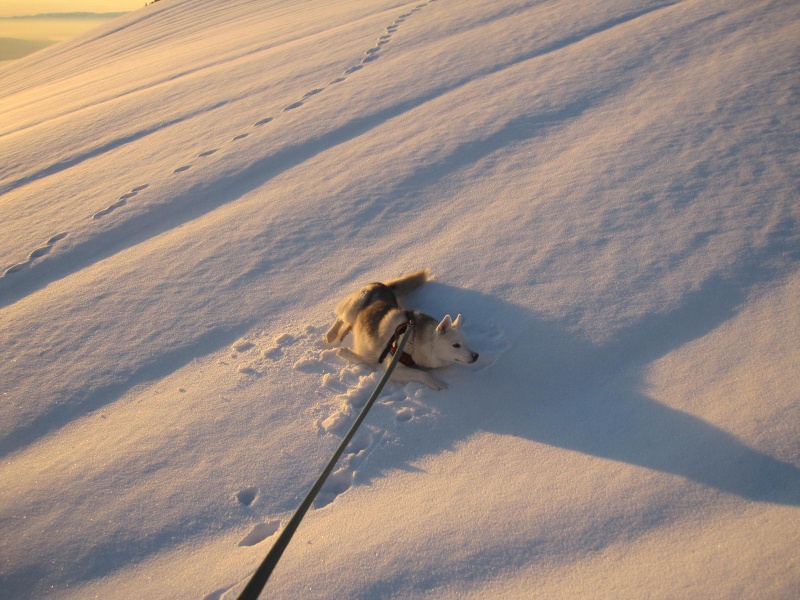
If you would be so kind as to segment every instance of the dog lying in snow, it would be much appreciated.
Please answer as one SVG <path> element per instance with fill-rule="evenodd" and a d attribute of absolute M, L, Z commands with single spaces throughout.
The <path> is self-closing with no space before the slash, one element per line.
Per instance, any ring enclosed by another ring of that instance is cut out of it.
<path fill-rule="evenodd" d="M 439 323 L 433 318 L 418 311 L 407 311 L 400 307 L 397 298 L 407 295 L 425 283 L 429 277 L 429 270 L 425 269 L 385 283 L 371 283 L 344 299 L 336 308 L 336 320 L 326 335 L 328 344 L 339 344 L 352 330 L 354 337 L 354 349 L 340 348 L 338 354 L 348 360 L 375 366 L 382 363 L 388 364 L 391 359 L 387 357 L 405 330 L 402 326 L 413 319 L 414 323 L 412 333 L 390 379 L 400 382 L 419 382 L 435 390 L 446 389 L 447 385 L 432 376 L 427 369 L 444 367 L 454 363 L 474 363 L 480 356 L 468 347 L 466 338 L 461 330 L 461 314 L 454 321 L 448 314 Z"/>

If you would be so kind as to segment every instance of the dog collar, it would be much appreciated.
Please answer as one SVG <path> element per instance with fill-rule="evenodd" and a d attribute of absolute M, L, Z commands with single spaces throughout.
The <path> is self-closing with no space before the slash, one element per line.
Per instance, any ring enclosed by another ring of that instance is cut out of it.
<path fill-rule="evenodd" d="M 378 359 L 381 364 L 388 354 L 394 356 L 397 350 L 397 346 L 400 338 L 405 333 L 407 329 L 414 321 L 413 313 L 410 311 L 406 311 L 406 316 L 408 320 L 398 326 Z M 416 365 L 411 356 L 408 352 L 402 351 L 398 359 L 399 362 L 409 367 L 415 367 Z"/>

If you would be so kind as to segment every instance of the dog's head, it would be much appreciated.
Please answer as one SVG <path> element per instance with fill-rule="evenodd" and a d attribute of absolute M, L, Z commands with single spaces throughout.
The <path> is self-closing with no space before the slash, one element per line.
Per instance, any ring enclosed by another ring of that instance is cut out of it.
<path fill-rule="evenodd" d="M 451 363 L 455 362 L 464 363 L 473 363 L 478 359 L 479 355 L 468 347 L 467 340 L 460 327 L 461 323 L 461 315 L 459 314 L 454 321 L 451 319 L 450 315 L 446 315 L 442 321 L 437 325 L 434 352 L 437 358 L 444 362 Z"/>

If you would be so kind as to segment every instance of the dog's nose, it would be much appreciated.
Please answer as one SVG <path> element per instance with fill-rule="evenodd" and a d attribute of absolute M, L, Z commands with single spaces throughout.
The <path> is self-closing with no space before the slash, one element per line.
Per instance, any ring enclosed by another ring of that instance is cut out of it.
<path fill-rule="evenodd" d="M 479 354 L 474 352 L 472 352 L 472 361 L 470 362 L 474 362 L 478 360 L 479 356 Z"/>

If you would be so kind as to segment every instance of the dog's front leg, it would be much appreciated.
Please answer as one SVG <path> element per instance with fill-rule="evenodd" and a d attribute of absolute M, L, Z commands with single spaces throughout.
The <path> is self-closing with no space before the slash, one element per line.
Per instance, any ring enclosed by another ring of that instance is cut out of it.
<path fill-rule="evenodd" d="M 423 384 L 436 391 L 447 390 L 447 384 L 435 378 L 426 371 L 408 367 L 402 364 L 397 364 L 390 378 L 391 379 L 400 383 L 415 382 Z"/>
<path fill-rule="evenodd" d="M 369 364 L 364 358 L 357 354 L 349 348 L 339 348 L 337 351 L 337 355 L 347 361 L 354 364 Z"/>

